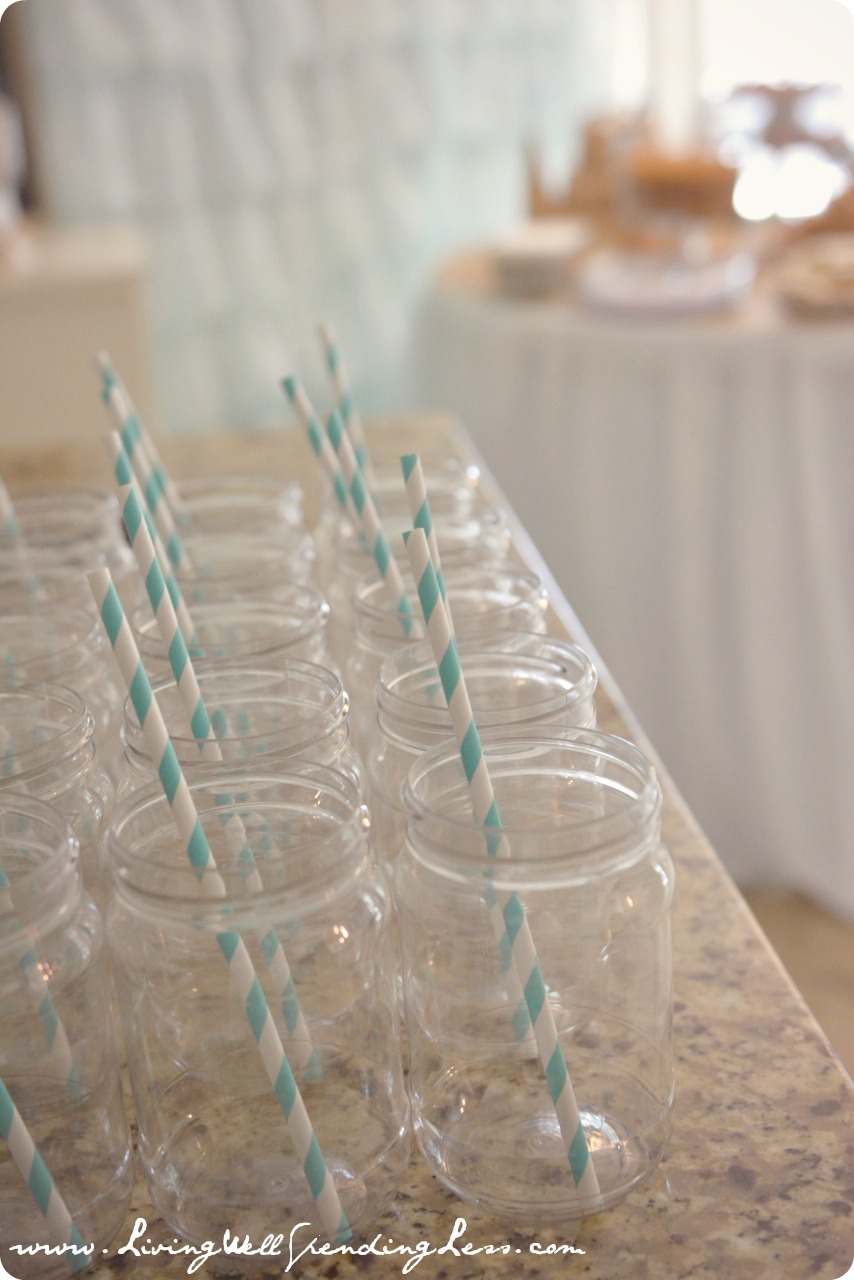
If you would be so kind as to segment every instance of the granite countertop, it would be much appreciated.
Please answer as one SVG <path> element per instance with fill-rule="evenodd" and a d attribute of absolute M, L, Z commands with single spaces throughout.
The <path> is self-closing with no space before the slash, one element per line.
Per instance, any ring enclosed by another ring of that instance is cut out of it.
<path fill-rule="evenodd" d="M 451 1250 L 418 1261 L 418 1276 L 454 1280 L 498 1276 L 533 1278 L 576 1276 L 591 1280 L 839 1280 L 854 1260 L 854 1086 L 657 759 L 665 794 L 664 837 L 676 863 L 677 887 L 674 909 L 674 1051 L 677 1091 L 672 1140 L 664 1160 L 648 1182 L 611 1211 L 585 1221 L 570 1235 L 521 1235 L 453 1197 L 433 1178 L 417 1151 L 392 1209 L 376 1225 L 376 1249 L 448 1245 L 458 1218 L 465 1221 Z M 304 439 L 291 431 L 170 441 L 163 451 L 176 474 L 254 471 L 302 478 L 306 489 L 308 520 L 312 519 L 315 488 L 313 462 Z M 418 447 L 427 461 L 451 450 L 478 462 L 469 438 L 442 418 L 424 418 L 375 425 L 370 435 L 375 455 L 391 457 Z M 591 650 L 600 672 L 600 727 L 633 738 L 656 757 L 574 615 L 549 578 L 553 626 Z M 3 452 L 0 468 L 7 483 L 45 478 L 108 481 L 106 465 L 99 457 L 70 447 L 39 456 Z M 407 1258 L 394 1254 L 384 1257 L 305 1257 L 290 1273 L 341 1279 L 365 1273 L 383 1280 L 401 1275 Z M 93 1274 L 99 1280 L 117 1276 L 176 1278 L 187 1274 L 187 1258 L 147 1258 L 113 1252 Z M 128 1243 L 138 1215 L 149 1224 L 143 1240 L 170 1242 L 173 1234 L 155 1217 L 140 1177 L 127 1221 L 112 1249 Z M 538 571 L 548 575 L 523 529 L 513 528 L 517 551 Z M 235 1278 L 250 1274 L 239 1259 L 212 1260 L 202 1269 Z M 268 1230 L 286 1234 L 280 1262 L 252 1274 L 267 1277 L 286 1273 L 288 1223 L 271 1223 Z M 497 488 L 487 473 L 483 482 L 493 497 Z M 549 1245 L 573 1247 L 560 1253 L 546 1254 Z"/>

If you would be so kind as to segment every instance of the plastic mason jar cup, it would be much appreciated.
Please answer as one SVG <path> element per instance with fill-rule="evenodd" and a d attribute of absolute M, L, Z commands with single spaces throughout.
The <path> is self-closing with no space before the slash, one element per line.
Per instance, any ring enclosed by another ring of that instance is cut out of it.
<path fill-rule="evenodd" d="M 478 728 L 512 736 L 513 732 L 545 728 L 595 727 L 597 673 L 588 655 L 578 645 L 535 632 L 466 632 L 458 638 L 459 655 Z M 397 857 L 405 838 L 404 782 L 411 767 L 427 749 L 454 741 L 452 724 L 429 642 L 404 647 L 383 662 L 378 682 L 376 728 L 365 760 L 375 849 L 380 860 L 389 864 Z"/>
<path fill-rule="evenodd" d="M 477 466 L 467 466 L 456 458 L 447 458 L 439 465 L 428 465 L 423 468 L 433 519 L 441 523 L 454 519 L 463 520 L 488 509 L 481 499 L 479 488 L 480 472 Z M 317 468 L 322 479 L 321 516 L 313 532 L 318 552 L 318 582 L 326 588 L 335 569 L 334 550 L 336 535 L 344 528 L 352 529 L 351 521 L 338 504 L 326 474 Z M 375 468 L 376 482 L 372 491 L 384 524 L 388 519 L 398 531 L 412 526 L 400 462 L 397 457 L 392 464 L 381 464 Z"/>
<path fill-rule="evenodd" d="M 357 783 L 361 796 L 365 787 L 363 764 L 350 743 L 348 716 L 349 703 L 339 678 L 323 667 L 295 660 L 283 660 L 275 668 L 199 662 L 196 667 L 200 690 L 212 722 L 223 761 L 217 768 L 233 772 L 235 768 L 287 767 L 287 762 L 303 760 L 331 766 L 348 773 Z M 173 676 L 154 681 L 153 693 L 161 710 L 181 767 L 190 776 L 201 770 L 211 774 L 210 751 L 201 752 L 189 726 L 187 713 Z M 155 780 L 157 775 L 131 701 L 126 699 L 121 737 L 125 760 L 117 800 Z"/>
<path fill-rule="evenodd" d="M 94 568 L 109 567 L 120 591 L 138 590 L 138 576 L 133 554 L 123 535 L 117 499 L 111 490 L 99 486 L 80 485 L 59 487 L 33 487 L 12 495 L 21 535 L 15 539 L 0 533 L 0 581 L 15 584 L 32 598 L 51 601 L 64 598 L 89 599 L 85 575 Z"/>
<path fill-rule="evenodd" d="M 7 605 L 8 611 L 0 619 L 0 683 L 3 687 L 45 681 L 57 682 L 72 688 L 80 695 L 95 721 L 95 737 L 99 760 L 115 781 L 121 755 L 118 735 L 122 709 L 122 698 L 114 673 L 114 662 L 106 642 L 102 627 L 89 608 L 67 604 L 41 605 L 21 599 Z"/>
<path fill-rule="evenodd" d="M 563 1077 L 550 1051 L 562 1053 L 604 1207 L 615 1204 L 654 1170 L 668 1140 L 672 1104 L 670 911 L 674 869 L 660 838 L 660 791 L 651 766 L 636 746 L 590 729 L 513 736 L 484 732 L 482 739 L 503 828 L 475 826 L 468 787 L 456 746 L 433 748 L 412 766 L 406 784 L 407 838 L 394 870 L 401 943 L 414 1132 L 429 1166 L 451 1190 L 502 1218 L 532 1226 L 564 1222 L 596 1210 L 596 1203 L 581 1203 L 572 1171 L 584 1149 L 559 1128 L 550 1088 Z M 542 1032 L 547 1005 L 557 1031 L 542 1053 L 531 1032 L 532 1007 Z M 529 942 L 539 962 L 540 983 L 530 962 Z"/>
<path fill-rule="evenodd" d="M 259 476 L 228 475 L 195 478 L 177 481 L 177 488 L 184 505 L 189 529 L 195 534 L 219 536 L 237 534 L 275 537 L 280 530 L 287 533 L 304 529 L 302 488 L 296 480 L 282 484 Z"/>
<path fill-rule="evenodd" d="M 287 772 L 221 774 L 189 785 L 218 869 L 198 874 L 188 859 L 162 793 L 146 787 L 119 807 L 108 838 L 116 878 L 108 930 L 139 1128 L 139 1151 L 153 1201 L 173 1231 L 193 1242 L 221 1238 L 225 1228 L 256 1241 L 304 1222 L 321 1235 L 329 1234 L 297 1153 L 299 1134 L 285 1118 L 262 1060 L 277 1036 L 284 1048 L 324 1161 L 350 1225 L 357 1235 L 389 1204 L 407 1167 L 409 1151 L 408 1105 L 403 1084 L 386 888 L 371 855 L 367 816 L 352 778 L 321 766 L 303 764 Z M 255 1029 L 260 1006 L 270 1010 L 261 1041 L 257 1041 L 227 955 L 240 954 L 238 934 L 254 967 L 251 1015 Z M 293 990 L 284 985 L 275 947 L 280 946 L 289 968 Z M 230 829 L 237 814 L 243 824 L 238 839 Z"/>
<path fill-rule="evenodd" d="M 235 662 L 266 666 L 282 659 L 298 658 L 327 666 L 331 664 L 327 633 L 329 608 L 322 596 L 313 588 L 290 583 L 282 583 L 277 586 L 275 601 L 241 600 L 193 605 L 192 618 L 200 654 L 208 661 Z M 131 626 L 144 663 L 151 674 L 164 673 L 169 669 L 166 651 L 148 604 L 131 615 Z"/>
<path fill-rule="evenodd" d="M 372 555 L 364 548 L 359 534 L 347 523 L 339 527 L 334 540 L 332 574 L 323 588 L 331 608 L 330 639 L 333 655 L 343 670 L 352 642 L 354 593 L 361 582 L 368 578 L 379 579 L 379 574 Z M 510 552 L 510 535 L 502 516 L 491 511 L 463 518 L 434 516 L 444 573 L 467 569 L 477 569 L 507 564 Z M 384 525 L 389 544 L 404 577 L 410 580 L 408 559 L 402 534 L 412 526 L 411 516 L 407 515 L 393 522 L 384 518 Z M 417 611 L 417 598 L 412 596 L 412 604 Z"/>
<path fill-rule="evenodd" d="M 21 1129 L 0 1145 L 0 1259 L 11 1276 L 46 1278 L 67 1276 L 87 1258 L 67 1255 L 63 1245 L 84 1245 L 98 1257 L 122 1225 L 132 1190 L 133 1168 L 129 1128 L 124 1112 L 99 913 L 83 890 L 76 861 L 76 845 L 63 815 L 53 806 L 23 794 L 3 790 L 0 799 L 0 1078 L 47 1170 L 32 1193 L 12 1156 L 12 1145 L 21 1150 Z M 55 1215 L 50 1227 L 35 1196 L 43 1193 L 48 1177 Z M 55 1196 L 60 1196 L 69 1216 L 58 1213 Z M 26 1256 L 18 1250 L 39 1245 L 42 1250 Z M 79 1237 L 62 1229 L 72 1221 Z"/>
<path fill-rule="evenodd" d="M 96 754 L 94 718 L 78 694 L 69 688 L 52 682 L 20 686 L 0 692 L 0 801 L 11 791 L 23 792 L 50 801 L 63 814 L 80 846 L 80 866 L 85 890 L 103 907 L 107 890 L 101 851 L 102 826 L 111 813 L 114 797 L 113 785 Z"/>
<path fill-rule="evenodd" d="M 342 666 L 346 686 L 350 695 L 354 737 L 358 749 L 366 756 L 375 735 L 377 707 L 376 688 L 382 663 L 391 655 L 422 640 L 424 633 L 416 588 L 410 572 L 403 576 L 414 617 L 405 625 L 382 579 L 366 578 L 357 587 L 353 597 L 354 635 L 350 636 L 348 657 Z M 457 635 L 488 628 L 505 636 L 504 646 L 511 644 L 506 634 L 512 631 L 545 633 L 548 607 L 547 591 L 538 575 L 517 565 L 504 564 L 479 568 L 449 569 L 443 574 Z"/>
<path fill-rule="evenodd" d="M 176 577 L 187 604 L 191 610 L 198 604 L 249 599 L 274 601 L 280 584 L 312 584 L 314 576 L 315 550 L 311 536 L 304 532 L 282 530 L 276 538 L 245 535 L 221 536 L 192 534 L 181 538 L 187 557 L 176 569 Z"/>

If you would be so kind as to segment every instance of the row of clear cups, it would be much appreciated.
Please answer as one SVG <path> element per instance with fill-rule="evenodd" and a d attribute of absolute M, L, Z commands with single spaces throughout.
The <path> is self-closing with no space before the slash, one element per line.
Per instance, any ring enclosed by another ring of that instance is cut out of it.
<path fill-rule="evenodd" d="M 669 910 L 673 871 L 660 839 L 658 785 L 636 748 L 595 731 L 595 673 L 581 650 L 545 636 L 547 600 L 541 582 L 507 560 L 506 525 L 480 505 L 470 477 L 457 474 L 465 501 L 445 522 L 481 540 L 448 566 L 447 580 L 465 669 L 511 852 L 498 868 L 476 826 L 431 653 L 417 627 L 405 638 L 352 528 L 327 516 L 318 531 L 317 552 L 286 575 L 262 557 L 260 575 L 198 573 L 191 608 L 204 658 L 197 665 L 205 699 L 220 723 L 223 763 L 202 765 L 150 614 L 140 603 L 132 615 L 134 629 L 225 885 L 226 896 L 212 902 L 190 867 L 131 710 L 117 736 L 118 679 L 96 641 L 103 679 L 79 679 L 63 648 L 42 647 L 38 665 L 22 670 L 26 620 L 0 633 L 13 681 L 0 717 L 5 729 L 0 805 L 26 791 L 53 804 L 72 830 L 86 887 L 107 916 L 111 961 L 140 1135 L 139 1150 L 153 1200 L 172 1230 L 196 1244 L 236 1229 L 261 1239 L 281 1220 L 317 1221 L 317 1212 L 216 941 L 225 928 L 239 928 L 287 1052 L 288 1018 L 263 939 L 280 938 L 305 1017 L 304 1029 L 322 1064 L 321 1078 L 297 1078 L 346 1217 L 358 1235 L 387 1207 L 407 1169 L 410 1125 L 431 1169 L 452 1190 L 519 1224 L 570 1221 L 591 1210 L 572 1185 L 552 1104 L 531 1044 L 514 1036 L 514 986 L 503 966 L 486 902 L 490 892 L 522 896 L 606 1206 L 619 1199 L 654 1169 L 666 1139 L 671 1108 Z M 231 566 L 260 545 L 246 485 L 226 501 Z M 15 613 L 47 611 L 30 593 L 40 565 L 10 566 L 4 551 L 0 567 L 15 583 Z M 330 652 L 330 609 L 310 581 L 316 566 L 345 617 L 337 655 Z M 280 499 L 279 549 L 307 545 L 292 504 Z M 81 616 L 69 630 L 67 592 L 51 607 L 59 636 L 90 635 Z M 197 545 L 210 555 L 225 516 L 220 513 Z M 77 690 L 22 686 L 22 680 L 71 680 Z M 232 813 L 247 831 L 245 846 L 227 837 Z M 122 571 L 128 549 L 118 540 L 110 555 Z M 215 511 L 220 494 L 209 485 L 204 510 Z M 246 878 L 247 847 L 258 871 L 257 881 Z"/>

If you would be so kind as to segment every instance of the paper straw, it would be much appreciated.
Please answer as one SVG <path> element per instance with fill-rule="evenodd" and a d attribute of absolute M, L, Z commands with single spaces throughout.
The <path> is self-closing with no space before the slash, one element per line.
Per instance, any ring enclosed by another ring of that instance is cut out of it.
<path fill-rule="evenodd" d="M 185 528 L 192 527 L 192 521 L 178 490 L 167 470 L 153 438 L 139 418 L 125 384 L 119 377 L 107 352 L 101 350 L 96 356 L 103 375 L 106 392 L 114 383 L 118 385 L 130 412 L 136 420 L 140 434 L 140 446 L 148 459 L 154 482 L 165 500 L 176 523 Z"/>
<path fill-rule="evenodd" d="M 540 967 L 523 905 L 517 892 L 497 894 L 491 891 L 491 915 L 501 953 L 510 955 L 523 992 L 526 1013 L 525 1026 L 514 1018 L 518 1038 L 530 1022 L 568 1156 L 569 1166 L 580 1197 L 594 1209 L 601 1207 L 601 1195 Z M 442 683 L 478 823 L 491 831 L 498 843 L 488 842 L 490 856 L 509 857 L 507 841 L 501 830 L 501 820 L 459 662 L 456 642 L 450 629 L 424 531 L 418 528 L 409 535 L 406 544 L 428 633 Z"/>
<path fill-rule="evenodd" d="M 414 453 L 401 456 L 401 464 L 408 504 L 414 528 L 422 528 L 427 539 L 431 559 L 451 630 L 453 635 L 455 630 L 442 569 L 437 537 L 433 525 L 424 475 L 419 455 Z"/>
<path fill-rule="evenodd" d="M 404 634 L 410 636 L 413 613 L 396 560 L 391 552 L 377 511 L 358 465 L 352 444 L 337 412 L 333 410 L 327 421 L 328 437 L 338 458 L 358 515 L 368 548 L 397 608 Z"/>
<path fill-rule="evenodd" d="M 89 1266 L 89 1251 L 39 1151 L 8 1091 L 5 1082 L 0 1077 L 0 1133 L 6 1142 L 11 1156 L 48 1226 L 57 1240 L 68 1242 L 66 1256 L 73 1273 Z"/>
<path fill-rule="evenodd" d="M 163 544 L 154 526 L 149 513 L 145 508 L 128 456 L 118 432 L 113 430 L 103 441 L 112 465 L 118 487 L 132 485 L 142 511 L 148 533 L 153 544 L 158 564 L 164 579 L 167 592 L 176 614 L 181 634 L 188 648 L 197 656 L 201 656 L 201 649 L 196 634 L 194 625 Z"/>
<path fill-rule="evenodd" d="M 64 1081 L 70 1098 L 79 1098 L 83 1092 L 78 1071 L 74 1063 L 66 1032 L 53 1003 L 46 980 L 40 972 L 38 952 L 32 944 L 26 948 L 21 955 L 18 963 L 27 991 L 35 1006 L 42 1025 L 45 1042 L 49 1056 L 59 1075 Z M 25 932 L 19 922 L 6 873 L 0 863 L 0 909 L 11 918 L 15 931 L 25 937 Z"/>
<path fill-rule="evenodd" d="M 312 448 L 332 482 L 337 501 L 342 510 L 349 514 L 353 514 L 352 504 L 342 472 L 334 453 L 324 433 L 317 415 L 301 381 L 295 375 L 289 375 L 282 380 L 283 387 L 305 428 Z M 357 518 L 354 523 L 358 524 Z"/>
<path fill-rule="evenodd" d="M 350 381 L 340 354 L 335 331 L 331 323 L 325 322 L 319 325 L 319 332 L 326 356 L 327 364 L 338 399 L 337 407 L 353 445 L 356 458 L 369 489 L 373 491 L 376 486 L 375 475 L 366 442 L 361 418 L 353 399 Z"/>
<path fill-rule="evenodd" d="M 212 852 L 134 642 L 133 637 L 108 569 L 97 569 L 88 574 L 89 584 L 139 721 L 150 757 L 154 763 L 181 838 L 207 898 L 226 898 L 227 888 L 217 869 Z M 325 1230 L 338 1241 L 350 1239 L 351 1231 L 246 946 L 237 930 L 227 930 L 217 934 L 217 942 L 228 965 L 231 978 L 240 997 L 267 1074 L 283 1114 Z"/>
<path fill-rule="evenodd" d="M 0 477 L 0 525 L 6 537 L 17 542 L 23 535 L 11 497 L 2 477 Z"/>
<path fill-rule="evenodd" d="M 139 499 L 131 485 L 120 487 L 119 496 L 123 520 L 140 569 L 181 700 L 187 712 L 193 734 L 205 761 L 221 763 L 224 755 L 219 744 L 158 563 Z M 269 966 L 274 986 L 291 1040 L 289 1047 L 297 1070 L 305 1070 L 307 1081 L 314 1082 L 322 1078 L 322 1067 L 303 1016 L 289 965 L 277 934 L 271 926 L 261 939 L 261 950 Z M 263 894 L 264 888 L 243 823 L 237 812 L 222 816 L 223 826 L 232 848 L 238 855 L 243 868 L 243 882 L 251 893 Z M 219 805 L 232 805 L 233 796 L 217 795 L 216 800 Z"/>
<path fill-rule="evenodd" d="M 175 520 L 154 475 L 144 444 L 141 426 L 120 383 L 115 378 L 111 381 L 105 374 L 104 399 L 110 411 L 147 506 L 173 566 L 192 570 L 191 560 L 184 547 L 177 530 Z"/>

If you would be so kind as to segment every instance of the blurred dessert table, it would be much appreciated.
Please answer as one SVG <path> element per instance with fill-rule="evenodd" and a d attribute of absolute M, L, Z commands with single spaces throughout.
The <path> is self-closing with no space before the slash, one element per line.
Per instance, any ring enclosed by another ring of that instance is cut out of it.
<path fill-rule="evenodd" d="M 701 1280 L 839 1280 L 854 1258 L 854 1087 L 665 772 L 664 836 L 676 863 L 677 885 L 674 912 L 676 1106 L 673 1137 L 666 1158 L 649 1182 L 609 1213 L 587 1220 L 564 1237 L 543 1231 L 535 1237 L 510 1230 L 448 1194 L 427 1171 L 417 1152 L 393 1208 L 376 1224 L 377 1249 L 447 1245 L 458 1217 L 466 1223 L 453 1248 L 476 1252 L 428 1256 L 418 1263 L 418 1275 L 469 1280 L 508 1276 L 537 1280 L 577 1273 L 593 1280 Z M 305 440 L 290 432 L 232 434 L 161 442 L 166 460 L 177 474 L 252 472 L 301 478 L 308 493 L 308 520 L 313 519 L 314 463 Z M 510 514 L 516 551 L 546 579 L 553 605 L 552 628 L 590 647 L 600 670 L 598 710 L 601 727 L 634 738 L 655 754 L 521 524 Z M 390 459 L 415 448 L 428 460 L 454 452 L 473 464 L 482 461 L 468 436 L 443 419 L 423 417 L 369 428 L 374 457 Z M 95 447 L 72 446 L 39 453 L 0 449 L 0 470 L 13 489 L 19 479 L 107 479 L 106 464 Z M 306 1259 L 294 1273 L 348 1280 L 365 1273 L 387 1280 L 402 1275 L 405 1258 L 392 1252 L 387 1257 Z M 188 1259 L 114 1254 L 92 1273 L 97 1280 L 123 1275 L 171 1280 L 187 1274 Z M 157 1220 L 140 1179 L 125 1228 L 112 1248 L 127 1244 L 137 1215 L 146 1219 L 148 1248 L 171 1241 L 172 1233 Z M 252 1273 L 260 1277 L 279 1276 L 289 1269 L 287 1236 L 293 1224 L 280 1222 L 268 1229 L 286 1234 L 279 1264 Z M 213 1257 L 205 1269 L 237 1279 L 247 1274 L 239 1260 Z M 584 1256 L 536 1255 L 550 1246 L 571 1245 Z M 494 478 L 485 470 L 483 482 L 490 499 L 503 499 Z"/>
<path fill-rule="evenodd" d="M 854 319 L 795 320 L 761 290 L 740 310 L 703 315 L 637 316 L 597 313 L 564 296 L 528 302 L 500 296 L 488 253 L 471 253 L 446 263 L 422 305 L 417 346 L 421 403 L 446 407 L 466 423 L 581 619 L 586 624 L 729 869 L 744 884 L 787 884 L 810 893 L 829 907 L 854 917 L 854 808 L 848 799 L 854 763 L 854 585 L 850 569 L 854 540 Z"/>

